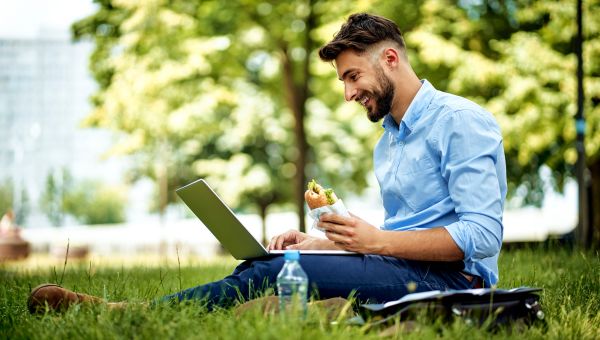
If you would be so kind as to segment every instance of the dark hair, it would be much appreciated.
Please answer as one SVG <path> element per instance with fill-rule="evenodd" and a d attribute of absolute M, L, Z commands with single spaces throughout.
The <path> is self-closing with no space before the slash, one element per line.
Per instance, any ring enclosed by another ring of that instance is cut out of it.
<path fill-rule="evenodd" d="M 336 59 L 339 54 L 348 49 L 352 49 L 360 53 L 364 52 L 372 45 L 386 40 L 396 42 L 403 51 L 405 46 L 401 31 L 394 22 L 386 18 L 380 16 L 363 13 L 357 13 L 351 15 L 346 22 L 342 26 L 339 32 L 335 34 L 334 39 L 319 50 L 319 57 L 324 61 L 332 61 Z"/>

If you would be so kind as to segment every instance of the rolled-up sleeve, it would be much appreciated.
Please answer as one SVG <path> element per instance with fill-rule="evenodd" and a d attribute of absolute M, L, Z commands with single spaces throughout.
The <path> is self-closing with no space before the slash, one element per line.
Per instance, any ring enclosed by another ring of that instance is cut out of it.
<path fill-rule="evenodd" d="M 462 110 L 449 113 L 438 121 L 436 141 L 441 158 L 440 169 L 442 175 L 448 184 L 449 195 L 455 205 L 455 211 L 459 220 L 445 227 L 457 245 L 464 253 L 465 260 L 477 260 L 493 256 L 499 253 L 501 247 L 503 230 L 502 219 L 504 194 L 500 183 L 505 175 L 505 170 L 498 167 L 499 157 L 502 157 L 501 163 L 504 167 L 504 157 L 502 139 L 499 129 L 491 117 L 476 111 Z"/>

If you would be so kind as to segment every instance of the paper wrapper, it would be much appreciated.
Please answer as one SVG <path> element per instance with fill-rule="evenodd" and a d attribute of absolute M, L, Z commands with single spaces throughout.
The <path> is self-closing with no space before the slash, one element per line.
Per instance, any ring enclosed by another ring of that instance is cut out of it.
<path fill-rule="evenodd" d="M 335 213 L 343 216 L 350 217 L 349 213 L 342 200 L 338 199 L 333 205 L 329 205 L 314 209 L 313 209 L 308 212 L 309 216 L 313 218 L 314 220 L 312 228 L 320 231 L 325 233 L 325 231 L 318 227 L 318 223 L 320 215 L 324 213 Z"/>

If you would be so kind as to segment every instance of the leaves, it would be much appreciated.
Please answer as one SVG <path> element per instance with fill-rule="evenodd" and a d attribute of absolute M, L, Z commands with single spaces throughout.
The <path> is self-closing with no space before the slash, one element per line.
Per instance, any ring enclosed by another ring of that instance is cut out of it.
<path fill-rule="evenodd" d="M 309 151 L 307 171 L 331 184 L 346 184 L 341 192 L 358 191 L 366 185 L 365 175 L 370 169 L 370 148 L 374 143 L 372 129 L 364 129 L 355 135 L 356 126 L 370 124 L 350 117 L 347 107 L 333 110 L 334 119 L 320 114 L 343 102 L 339 85 L 337 91 L 314 92 L 322 83 L 331 84 L 331 67 L 327 65 L 326 76 L 309 83 L 309 77 L 320 70 L 306 66 L 318 63 L 315 51 L 318 25 L 333 4 L 312 1 L 269 3 L 254 1 L 224 2 L 156 1 L 149 2 L 120 1 L 103 5 L 98 13 L 75 24 L 74 31 L 78 37 L 90 36 L 96 39 L 96 53 L 91 65 L 96 74 L 107 75 L 103 70 L 110 69 L 111 78 L 98 78 L 101 87 L 94 97 L 95 111 L 85 120 L 88 125 L 120 131 L 120 138 L 109 153 L 131 155 L 135 160 L 130 179 L 148 176 L 161 183 L 160 176 L 168 176 L 169 192 L 196 177 L 206 177 L 231 205 L 238 207 L 264 206 L 293 202 L 294 188 L 292 182 L 305 172 L 297 167 L 303 143 L 296 133 L 297 124 L 307 124 L 310 145 L 318 145 L 318 151 Z M 110 36 L 111 40 L 102 40 L 98 29 L 109 23 L 119 32 Z M 348 122 L 333 123 L 341 118 Z M 322 131 L 323 126 L 333 127 Z M 95 59 L 102 54 L 103 60 Z"/>
<path fill-rule="evenodd" d="M 92 99 L 95 109 L 86 121 L 88 125 L 111 129 L 121 133 L 111 152 L 133 156 L 132 179 L 147 176 L 167 185 L 170 196 L 159 200 L 164 203 L 175 200 L 171 190 L 198 177 L 207 177 L 238 207 L 294 202 L 294 183 L 305 174 L 335 188 L 340 195 L 360 192 L 372 167 L 371 150 L 379 135 L 379 127 L 368 122 L 357 106 L 343 103 L 343 90 L 331 65 L 319 61 L 315 50 L 334 35 L 349 13 L 368 10 L 396 21 L 405 34 L 410 60 L 419 77 L 429 79 L 438 89 L 464 96 L 486 107 L 496 117 L 503 130 L 511 192 L 525 196 L 525 203 L 540 203 L 544 186 L 539 169 L 549 167 L 557 190 L 571 174 L 576 157 L 573 145 L 575 134 L 573 118 L 576 108 L 575 58 L 573 52 L 575 6 L 567 0 L 518 2 L 432 0 L 420 2 L 361 1 L 356 2 L 304 0 L 292 2 L 234 1 L 102 1 L 96 14 L 73 24 L 75 38 L 93 38 L 97 46 L 91 58 L 91 69 L 101 87 Z M 585 2 L 586 145 L 590 162 L 600 159 L 600 24 L 593 16 L 600 6 L 599 0 Z M 306 136 L 299 134 L 298 125 L 304 128 Z"/>
<path fill-rule="evenodd" d="M 482 105 L 495 115 L 503 131 L 511 193 L 520 186 L 524 187 L 525 203 L 540 204 L 544 195 L 537 194 L 544 189 L 539 170 L 543 166 L 551 168 L 555 185 L 553 189 L 561 190 L 566 177 L 571 177 L 577 154 L 574 149 L 575 131 L 574 115 L 576 110 L 576 64 L 572 43 L 575 32 L 575 5 L 567 1 L 534 1 L 531 6 L 519 5 L 511 16 L 508 11 L 492 11 L 492 2 L 483 2 L 485 8 L 474 9 L 483 13 L 475 20 L 469 17 L 470 12 L 451 7 L 449 1 L 428 1 L 425 5 L 423 24 L 409 34 L 409 45 L 416 47 L 417 67 L 426 76 L 438 80 L 441 73 L 448 75 L 434 83 L 438 88 L 469 98 Z M 587 39 L 585 43 L 586 63 L 586 115 L 587 119 L 586 146 L 588 157 L 593 161 L 600 156 L 598 138 L 600 105 L 593 98 L 598 96 L 598 73 L 591 71 L 598 69 L 598 53 L 595 46 L 600 44 L 598 24 L 591 15 L 600 5 L 599 1 L 588 1 L 586 5 Z"/>

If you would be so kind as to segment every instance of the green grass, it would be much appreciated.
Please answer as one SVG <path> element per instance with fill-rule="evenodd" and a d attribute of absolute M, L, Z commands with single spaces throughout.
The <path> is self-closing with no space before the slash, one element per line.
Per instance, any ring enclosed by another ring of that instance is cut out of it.
<path fill-rule="evenodd" d="M 58 339 L 73 338 L 206 338 L 235 339 L 324 339 L 379 338 L 380 329 L 342 325 L 332 325 L 314 311 L 303 321 L 287 320 L 278 315 L 265 315 L 255 310 L 236 318 L 232 310 L 219 310 L 209 314 L 199 305 L 187 304 L 149 308 L 133 305 L 122 311 L 111 311 L 102 306 L 72 308 L 64 314 L 49 314 L 34 317 L 28 313 L 25 302 L 31 287 L 43 282 L 61 282 L 65 287 L 103 297 L 113 301 L 146 301 L 185 288 L 219 279 L 230 273 L 237 262 L 227 259 L 205 264 L 191 259 L 180 266 L 175 262 L 142 266 L 98 265 L 93 263 L 67 264 L 63 277 L 63 265 L 59 262 L 25 269 L 22 264 L 5 264 L 0 267 L 0 338 L 54 338 Z M 439 337 L 458 338 L 483 338 L 496 337 L 507 338 L 600 339 L 600 257 L 597 253 L 560 249 L 536 249 L 504 250 L 500 258 L 501 288 L 527 286 L 544 288 L 542 295 L 542 306 L 546 315 L 547 329 L 539 325 L 518 332 L 505 330 L 492 334 L 482 329 L 471 327 L 460 321 L 449 324 L 422 320 L 412 332 L 407 334 L 395 333 L 394 337 L 419 339 Z"/>

